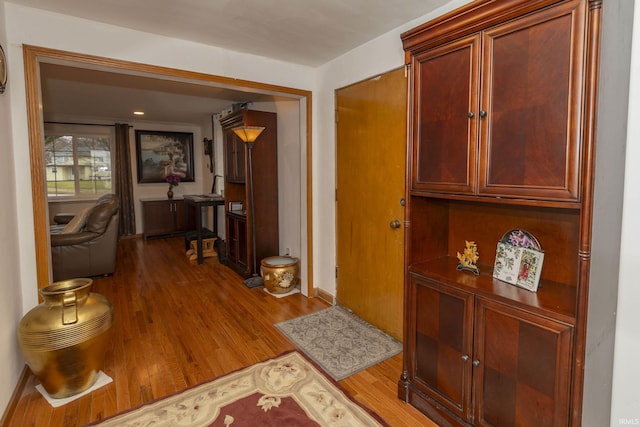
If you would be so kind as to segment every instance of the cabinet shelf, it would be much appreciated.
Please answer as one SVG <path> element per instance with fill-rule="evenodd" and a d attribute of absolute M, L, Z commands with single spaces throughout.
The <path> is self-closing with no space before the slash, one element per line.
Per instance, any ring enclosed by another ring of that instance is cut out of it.
<path fill-rule="evenodd" d="M 438 281 L 476 294 L 490 297 L 494 299 L 571 325 L 575 325 L 576 309 L 575 311 L 576 293 L 575 287 L 547 280 L 541 280 L 540 285 L 537 292 L 532 292 L 493 278 L 493 266 L 479 264 L 480 272 L 477 276 L 469 272 L 456 270 L 458 263 L 457 257 L 445 256 L 414 264 L 409 267 L 409 273 L 425 278 Z"/>
<path fill-rule="evenodd" d="M 246 220 L 247 214 L 246 216 L 246 212 L 242 212 L 228 211 L 227 214 L 229 216 L 240 219 Z"/>
<path fill-rule="evenodd" d="M 577 202 L 557 201 L 547 199 L 541 200 L 507 197 L 471 195 L 432 192 L 430 191 L 413 190 L 409 192 L 411 196 L 429 198 L 475 202 L 484 203 L 510 205 L 535 206 L 572 210 L 580 210 L 581 204 Z"/>

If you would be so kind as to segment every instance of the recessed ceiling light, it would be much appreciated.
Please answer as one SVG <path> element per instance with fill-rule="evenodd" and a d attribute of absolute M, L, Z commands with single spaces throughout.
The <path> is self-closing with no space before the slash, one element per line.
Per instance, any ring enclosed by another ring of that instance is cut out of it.
<path fill-rule="evenodd" d="M 133 114 L 136 115 L 141 116 L 145 114 L 144 111 L 134 111 Z"/>

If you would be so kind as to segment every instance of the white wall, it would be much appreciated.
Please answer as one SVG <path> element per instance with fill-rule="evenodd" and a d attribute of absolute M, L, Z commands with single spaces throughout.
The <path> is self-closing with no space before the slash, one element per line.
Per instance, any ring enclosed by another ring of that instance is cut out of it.
<path fill-rule="evenodd" d="M 0 187 L 0 198 L 4 207 L 0 210 L 0 250 L 2 254 L 0 261 L 0 329 L 0 362 L 3 366 L 0 370 L 0 415 L 11 397 L 16 383 L 24 365 L 18 349 L 16 334 L 19 321 L 23 314 L 22 303 L 22 279 L 19 268 L 20 253 L 18 249 L 20 244 L 16 225 L 18 221 L 16 209 L 10 208 L 16 204 L 16 192 L 30 192 L 29 185 L 29 179 L 23 179 L 22 174 L 16 174 L 13 144 L 9 143 L 13 140 L 11 117 L 11 105 L 14 98 L 24 91 L 22 87 L 15 84 L 14 77 L 11 71 L 8 75 L 8 86 L 4 94 L 0 94 L 0 139 L 3 147 L 0 159 L 0 169 L 3 175 L 3 183 Z M 9 52 L 5 27 L 6 18 L 4 5 L 0 2 L 0 44 L 8 57 Z"/>
<path fill-rule="evenodd" d="M 300 121 L 299 100 L 293 99 L 289 101 L 280 101 L 270 106 L 263 103 L 255 103 L 250 107 L 264 111 L 272 111 L 277 113 L 278 139 L 278 190 L 279 254 L 283 255 L 289 248 L 289 255 L 300 257 L 303 244 L 307 240 L 301 227 L 302 206 L 305 202 L 302 190 L 303 178 L 306 174 L 300 141 Z"/>
<path fill-rule="evenodd" d="M 622 225 L 621 254 L 620 272 L 618 284 L 618 303 L 615 345 L 611 417 L 611 426 L 640 424 L 640 393 L 638 389 L 640 382 L 640 363 L 638 359 L 640 352 L 640 282 L 638 275 L 637 245 L 640 240 L 640 192 L 638 185 L 640 178 L 640 122 L 637 118 L 640 113 L 640 6 L 636 1 L 633 16 L 633 39 L 631 53 L 631 79 L 629 91 L 629 103 L 627 137 L 623 216 Z"/>
<path fill-rule="evenodd" d="M 318 89 L 314 96 L 313 106 L 314 112 L 314 145 L 313 149 L 314 185 L 313 189 L 314 221 L 314 254 L 323 254 L 322 257 L 314 257 L 315 265 L 315 285 L 335 296 L 335 267 L 336 263 L 335 236 L 335 133 L 335 90 L 340 88 L 404 66 L 404 53 L 400 37 L 401 33 L 471 1 L 469 0 L 455 0 L 432 13 L 407 23 L 381 36 L 318 68 Z"/>
<path fill-rule="evenodd" d="M 9 92 L 0 98 L 0 139 L 13 142 L 5 145 L 0 162 L 7 184 L 0 189 L 5 206 L 15 206 L 15 210 L 0 210 L 0 238 L 6 255 L 0 259 L 3 286 L 0 301 L 0 320 L 4 320 L 0 335 L 0 357 L 3 367 L 0 372 L 0 412 L 4 411 L 23 366 L 15 335 L 18 322 L 22 315 L 37 304 L 37 295 L 33 217 L 31 196 L 30 169 L 22 45 L 25 44 L 135 62 L 186 70 L 286 87 L 313 90 L 314 69 L 307 67 L 235 52 L 191 42 L 153 35 L 20 6 L 0 0 L 1 10 L 0 39 L 7 55 L 10 80 Z M 151 191 L 166 196 L 166 187 L 159 185 Z M 16 183 L 14 170 L 20 171 L 20 179 Z M 197 162 L 197 167 L 202 172 L 202 162 Z M 202 142 L 202 134 L 193 137 Z M 187 190 L 181 184 L 181 191 Z"/>

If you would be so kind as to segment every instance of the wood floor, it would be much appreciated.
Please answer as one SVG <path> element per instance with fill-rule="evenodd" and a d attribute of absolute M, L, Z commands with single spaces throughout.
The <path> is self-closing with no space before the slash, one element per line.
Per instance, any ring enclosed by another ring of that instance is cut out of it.
<path fill-rule="evenodd" d="M 30 373 L 13 414 L 6 414 L 5 425 L 18 427 L 31 426 L 71 427 L 84 425 L 217 377 L 295 348 L 272 324 L 326 308 L 328 304 L 317 298 L 305 298 L 299 294 L 281 298 L 272 297 L 260 288 L 249 289 L 244 286 L 240 277 L 213 258 L 207 258 L 202 266 L 190 263 L 184 253 L 182 238 L 154 240 L 128 239 L 119 242 L 117 271 L 113 276 L 94 279 L 93 291 L 108 297 L 115 307 L 112 346 L 106 355 L 104 372 L 114 379 L 112 383 L 62 407 L 54 409 L 35 389 L 37 382 Z M 412 406 L 403 403 L 396 397 L 398 380 L 401 370 L 401 354 L 341 381 L 340 385 L 360 402 L 373 409 L 392 426 L 436 426 Z"/>

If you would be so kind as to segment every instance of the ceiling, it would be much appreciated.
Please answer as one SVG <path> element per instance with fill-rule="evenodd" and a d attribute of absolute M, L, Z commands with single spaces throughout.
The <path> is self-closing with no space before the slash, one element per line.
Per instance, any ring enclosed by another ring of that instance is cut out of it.
<path fill-rule="evenodd" d="M 231 50 L 314 67 L 336 58 L 360 45 L 448 3 L 449 0 L 156 0 L 7 0 L 13 3 L 160 35 L 212 45 Z M 189 114 L 210 114 L 237 103 L 265 100 L 266 96 L 193 84 L 163 81 L 144 77 L 117 75 L 94 70 L 72 69 L 59 65 L 48 64 L 42 69 L 44 114 L 120 118 L 131 118 L 130 111 L 134 108 L 146 108 L 146 118 L 162 121 L 169 114 L 175 122 L 184 122 Z M 171 112 L 174 105 L 188 106 L 191 111 Z"/>
<path fill-rule="evenodd" d="M 105 119 L 114 121 L 165 122 L 180 124 L 200 125 L 207 123 L 213 113 L 217 113 L 239 103 L 265 102 L 285 99 L 281 97 L 246 91 L 219 87 L 212 84 L 183 82 L 164 79 L 45 63 L 40 63 L 40 72 L 43 106 L 43 116 L 45 121 L 61 122 L 88 122 L 103 123 Z M 141 117 L 132 115 L 134 110 L 144 111 L 145 115 Z"/>

